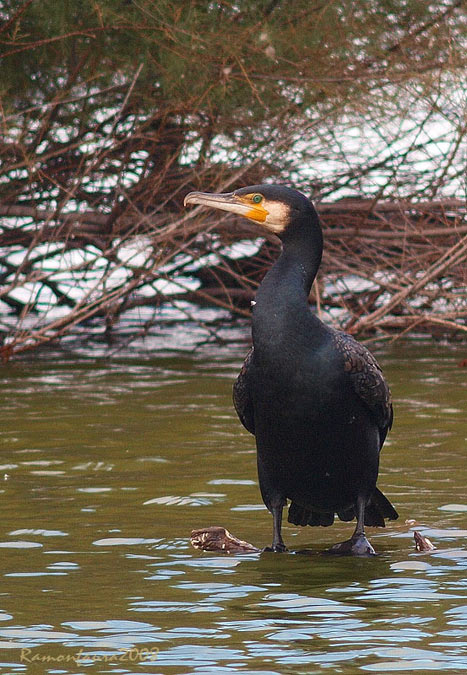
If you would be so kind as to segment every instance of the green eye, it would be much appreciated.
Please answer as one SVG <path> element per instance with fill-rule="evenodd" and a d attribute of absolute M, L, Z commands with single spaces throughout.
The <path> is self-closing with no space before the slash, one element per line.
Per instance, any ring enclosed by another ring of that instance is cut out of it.
<path fill-rule="evenodd" d="M 258 194 L 256 194 L 252 197 L 252 201 L 257 204 L 261 202 L 263 198 L 262 195 Z"/>

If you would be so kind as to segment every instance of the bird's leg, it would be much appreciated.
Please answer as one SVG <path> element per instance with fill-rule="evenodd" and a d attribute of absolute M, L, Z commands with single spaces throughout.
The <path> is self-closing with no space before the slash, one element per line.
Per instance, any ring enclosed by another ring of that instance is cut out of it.
<path fill-rule="evenodd" d="M 350 541 L 352 542 L 351 553 L 354 555 L 375 555 L 375 551 L 365 535 L 364 524 L 366 500 L 362 495 L 359 495 L 357 499 L 357 525 Z"/>
<path fill-rule="evenodd" d="M 364 524 L 366 500 L 363 495 L 359 495 L 357 499 L 357 525 L 351 539 L 335 545 L 328 549 L 327 553 L 346 555 L 367 556 L 376 555 L 375 551 L 365 535 Z"/>
<path fill-rule="evenodd" d="M 282 515 L 283 507 L 284 505 L 282 501 L 280 503 L 275 505 L 271 506 L 271 510 L 273 518 L 273 539 L 271 547 L 266 547 L 265 550 L 275 552 L 283 552 L 288 551 L 283 541 L 281 533 Z"/>

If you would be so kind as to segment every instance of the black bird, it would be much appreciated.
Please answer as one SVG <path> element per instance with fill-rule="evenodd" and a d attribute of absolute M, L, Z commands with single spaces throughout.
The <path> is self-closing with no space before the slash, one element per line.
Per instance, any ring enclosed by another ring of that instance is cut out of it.
<path fill-rule="evenodd" d="M 234 388 L 234 404 L 239 417 L 245 428 L 256 437 L 259 482 L 263 500 L 273 517 L 272 551 L 286 551 L 281 534 L 282 510 L 290 499 L 288 521 L 297 525 L 332 526 L 335 514 L 344 521 L 358 520 L 351 540 L 332 546 L 331 552 L 361 555 L 375 554 L 365 535 L 364 525 L 385 527 L 385 518 L 396 519 L 398 515 L 393 506 L 376 486 L 380 451 L 393 419 L 390 392 L 379 365 L 369 351 L 350 336 L 325 325 L 309 308 L 308 296 L 321 261 L 323 241 L 319 218 L 311 202 L 301 193 L 288 187 L 272 185 L 254 185 L 227 194 L 189 193 L 185 198 L 185 204 L 198 204 L 242 215 L 278 236 L 282 242 L 282 254 L 266 275 L 257 292 L 252 313 L 253 346 L 246 358 Z"/>

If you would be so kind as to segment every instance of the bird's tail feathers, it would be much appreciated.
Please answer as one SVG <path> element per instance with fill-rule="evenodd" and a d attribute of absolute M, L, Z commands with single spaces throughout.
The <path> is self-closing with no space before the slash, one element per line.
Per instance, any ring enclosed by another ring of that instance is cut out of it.
<path fill-rule="evenodd" d="M 304 526 L 308 525 L 313 526 L 329 526 L 333 524 L 334 520 L 334 512 L 319 512 L 307 507 L 302 506 L 293 501 L 289 506 L 288 517 L 288 522 L 297 525 Z"/>
<path fill-rule="evenodd" d="M 391 520 L 396 520 L 399 516 L 397 512 L 391 503 L 379 489 L 375 487 L 375 490 L 371 498 L 368 506 L 372 506 L 380 513 L 382 517 Z"/>
<path fill-rule="evenodd" d="M 394 520 L 398 518 L 398 514 L 390 502 L 378 488 L 376 488 L 366 507 L 365 512 L 365 526 L 372 526 L 385 527 L 385 519 Z M 293 501 L 289 506 L 288 517 L 288 522 L 297 525 L 304 526 L 308 525 L 313 526 L 329 526 L 333 524 L 334 520 L 334 513 L 330 512 L 319 512 L 311 508 L 300 505 Z M 339 519 L 343 521 L 352 521 L 356 516 L 356 511 L 353 506 L 347 509 L 337 512 Z"/>

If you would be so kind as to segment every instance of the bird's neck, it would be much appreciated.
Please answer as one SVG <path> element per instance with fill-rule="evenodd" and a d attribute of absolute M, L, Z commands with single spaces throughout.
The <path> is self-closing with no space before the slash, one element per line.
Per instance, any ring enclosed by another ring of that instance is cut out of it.
<path fill-rule="evenodd" d="M 316 325 L 316 331 L 321 323 L 309 310 L 308 297 L 321 261 L 322 249 L 322 236 L 317 218 L 305 226 L 301 223 L 295 223 L 283 238 L 283 248 L 280 257 L 266 275 L 256 295 L 253 317 L 253 338 L 256 348 L 265 345 L 284 343 L 299 336 L 313 337 L 305 334 Z"/>

